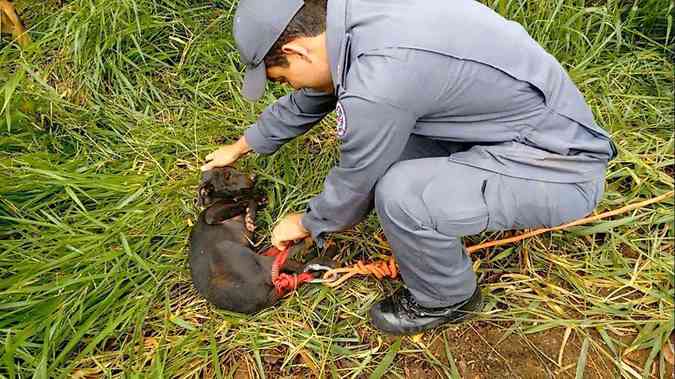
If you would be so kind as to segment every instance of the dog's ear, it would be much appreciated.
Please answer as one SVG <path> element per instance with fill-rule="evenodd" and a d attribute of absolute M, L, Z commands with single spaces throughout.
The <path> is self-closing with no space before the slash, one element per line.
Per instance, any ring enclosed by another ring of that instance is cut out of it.
<path fill-rule="evenodd" d="M 211 205 L 217 199 L 217 187 L 222 187 L 223 175 L 221 168 L 215 168 L 203 172 L 200 181 L 198 189 L 198 205 L 204 207 Z"/>
<path fill-rule="evenodd" d="M 214 201 L 211 195 L 213 191 L 213 187 L 209 183 L 205 184 L 200 184 L 198 191 L 198 198 L 197 200 L 198 206 L 203 207 L 210 205 Z"/>
<path fill-rule="evenodd" d="M 199 186 L 200 188 L 208 185 L 213 181 L 214 171 L 212 168 L 211 170 L 203 171 L 201 177 Z"/>

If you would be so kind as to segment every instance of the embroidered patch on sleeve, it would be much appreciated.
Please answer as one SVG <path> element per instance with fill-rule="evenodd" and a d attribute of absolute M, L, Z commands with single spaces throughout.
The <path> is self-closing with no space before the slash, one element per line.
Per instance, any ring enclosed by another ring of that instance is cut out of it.
<path fill-rule="evenodd" d="M 335 113 L 336 111 L 336 118 L 337 136 L 341 138 L 346 134 L 346 127 L 347 129 L 346 120 L 346 116 L 343 108 L 339 101 L 336 106 Z"/>

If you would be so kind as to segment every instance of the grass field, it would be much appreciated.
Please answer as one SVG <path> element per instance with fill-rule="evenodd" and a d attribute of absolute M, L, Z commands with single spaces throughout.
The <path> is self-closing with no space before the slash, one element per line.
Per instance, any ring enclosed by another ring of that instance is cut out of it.
<path fill-rule="evenodd" d="M 276 87 L 259 103 L 244 102 L 238 91 L 240 76 L 230 31 L 234 2 L 174 0 L 17 0 L 17 4 L 35 43 L 22 51 L 3 35 L 0 51 L 0 378 L 87 377 L 283 377 L 521 377 L 668 378 L 672 373 L 664 346 L 673 330 L 673 200 L 587 226 L 535 238 L 513 246 L 482 251 L 473 255 L 488 304 L 479 320 L 456 327 L 435 330 L 416 338 L 390 338 L 376 333 L 368 323 L 367 310 L 373 302 L 400 284 L 358 278 L 338 290 L 308 285 L 276 307 L 251 318 L 216 310 L 201 299 L 191 287 L 186 250 L 187 236 L 197 213 L 194 201 L 202 158 L 222 142 L 233 141 L 284 88 Z M 673 188 L 674 164 L 673 114 L 672 7 L 670 1 L 492 0 L 489 5 L 518 22 L 561 61 L 585 95 L 600 124 L 610 131 L 621 153 L 610 165 L 606 195 L 598 210 L 610 209 L 665 193 Z M 332 117 L 271 157 L 247 157 L 240 166 L 256 172 L 270 202 L 258 218 L 259 240 L 264 243 L 275 220 L 288 211 L 304 209 L 305 203 L 321 190 L 323 178 L 335 161 L 338 146 Z M 344 262 L 388 254 L 375 216 L 354 229 L 335 236 Z M 467 242 L 474 243 L 503 237 L 503 233 L 486 233 Z"/>

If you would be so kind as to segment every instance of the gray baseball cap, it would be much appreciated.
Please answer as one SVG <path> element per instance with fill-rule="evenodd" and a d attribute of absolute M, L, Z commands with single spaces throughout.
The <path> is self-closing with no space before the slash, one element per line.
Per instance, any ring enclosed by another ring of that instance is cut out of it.
<path fill-rule="evenodd" d="M 242 88 L 242 95 L 250 100 L 258 100 L 264 92 L 266 81 L 266 68 L 263 59 L 294 17 L 304 4 L 304 0 L 240 0 L 234 18 L 233 32 L 236 46 L 239 51 L 241 60 L 246 66 L 245 76 Z"/>

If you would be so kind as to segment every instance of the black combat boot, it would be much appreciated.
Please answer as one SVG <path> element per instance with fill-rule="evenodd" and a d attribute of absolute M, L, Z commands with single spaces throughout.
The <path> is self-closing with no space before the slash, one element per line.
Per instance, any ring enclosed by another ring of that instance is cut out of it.
<path fill-rule="evenodd" d="M 401 335 L 410 335 L 417 334 L 445 323 L 458 323 L 473 316 L 483 308 L 483 299 L 479 288 L 477 287 L 472 296 L 468 299 L 460 303 L 441 308 L 427 308 L 416 303 L 408 289 L 403 287 L 389 297 L 374 305 L 370 310 L 371 319 L 376 328 L 388 334 Z"/>

